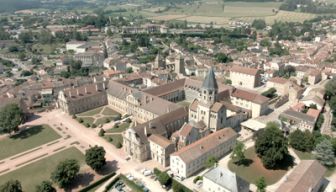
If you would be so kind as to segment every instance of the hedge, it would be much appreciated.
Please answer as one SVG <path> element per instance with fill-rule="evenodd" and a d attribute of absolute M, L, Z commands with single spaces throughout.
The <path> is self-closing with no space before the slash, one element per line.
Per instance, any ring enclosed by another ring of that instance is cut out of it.
<path fill-rule="evenodd" d="M 103 177 L 97 181 L 86 187 L 80 190 L 79 192 L 87 192 L 96 187 L 99 185 L 100 185 L 105 182 L 109 179 L 113 177 L 115 175 L 114 171 L 113 173 L 111 173 Z"/>
<path fill-rule="evenodd" d="M 120 175 L 119 175 L 114 179 L 105 187 L 104 192 L 106 192 L 111 189 L 112 186 L 119 180 L 120 180 Z"/>

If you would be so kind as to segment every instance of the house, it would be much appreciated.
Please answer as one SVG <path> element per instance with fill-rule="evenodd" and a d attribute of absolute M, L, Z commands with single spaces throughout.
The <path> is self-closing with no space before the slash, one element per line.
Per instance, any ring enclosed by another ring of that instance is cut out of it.
<path fill-rule="evenodd" d="M 178 176 L 182 178 L 187 178 L 204 168 L 206 160 L 210 157 L 214 157 L 218 159 L 229 153 L 233 148 L 236 142 L 238 135 L 232 128 L 224 128 L 205 137 L 185 147 L 174 153 L 170 157 L 170 168 L 174 176 Z"/>
<path fill-rule="evenodd" d="M 235 66 L 231 68 L 230 73 L 230 78 L 232 82 L 232 85 L 236 87 L 242 87 L 250 89 L 252 89 L 261 85 L 261 71 L 258 69 L 245 67 Z"/>
<path fill-rule="evenodd" d="M 266 86 L 268 89 L 273 88 L 275 88 L 278 94 L 281 95 L 287 95 L 289 91 L 289 88 L 290 84 L 289 80 L 286 79 L 281 77 L 276 77 L 269 79 L 266 84 Z"/>
<path fill-rule="evenodd" d="M 245 90 L 236 88 L 235 90 L 234 88 L 231 94 L 231 102 L 232 104 L 247 110 L 249 110 L 252 118 L 258 117 L 267 113 L 268 109 L 268 104 L 269 98 L 263 96 L 255 92 Z"/>
<path fill-rule="evenodd" d="M 202 189 L 206 192 L 249 192 L 249 183 L 243 179 L 227 169 L 220 167 L 215 167 L 206 172 L 203 176 L 203 184 Z"/>
<path fill-rule="evenodd" d="M 159 163 L 164 167 L 168 166 L 169 164 L 169 157 L 174 151 L 175 153 L 175 147 L 173 143 L 165 137 L 157 134 L 154 134 L 148 137 L 148 138 L 150 145 L 151 154 L 151 158 Z"/>
<path fill-rule="evenodd" d="M 296 111 L 292 109 L 288 109 L 280 114 L 279 117 L 281 119 L 284 121 L 289 123 L 292 129 L 299 129 L 303 131 L 308 130 L 311 132 L 314 130 L 315 124 L 317 120 L 317 118 L 311 114 L 313 113 L 312 111 L 310 115 L 299 111 Z"/>
<path fill-rule="evenodd" d="M 322 76 L 320 71 L 316 69 L 313 69 L 309 71 L 308 76 L 308 82 L 310 85 L 314 85 L 321 81 L 322 77 Z"/>
<path fill-rule="evenodd" d="M 320 164 L 317 160 L 302 160 L 293 170 L 286 178 L 283 183 L 279 186 L 276 192 L 318 192 L 323 190 L 326 186 L 324 175 L 326 171 L 326 168 Z"/>

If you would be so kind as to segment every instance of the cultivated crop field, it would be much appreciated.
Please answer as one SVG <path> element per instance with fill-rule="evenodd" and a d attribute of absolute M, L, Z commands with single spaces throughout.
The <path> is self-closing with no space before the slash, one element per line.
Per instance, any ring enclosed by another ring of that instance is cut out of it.
<path fill-rule="evenodd" d="M 203 1 L 192 4 L 180 5 L 174 8 L 169 9 L 160 13 L 151 14 L 150 18 L 154 20 L 162 20 L 166 21 L 171 20 L 178 20 L 183 21 L 185 20 L 192 23 L 213 23 L 217 25 L 225 26 L 234 21 L 240 21 L 251 22 L 255 19 L 264 19 L 268 24 L 272 24 L 276 21 L 299 22 L 303 22 L 305 20 L 314 18 L 316 15 L 314 14 L 284 11 L 279 11 L 278 9 L 281 3 L 275 2 L 227 2 L 219 0 L 211 0 L 209 1 Z M 143 10 L 144 15 L 148 14 L 148 11 Z"/>

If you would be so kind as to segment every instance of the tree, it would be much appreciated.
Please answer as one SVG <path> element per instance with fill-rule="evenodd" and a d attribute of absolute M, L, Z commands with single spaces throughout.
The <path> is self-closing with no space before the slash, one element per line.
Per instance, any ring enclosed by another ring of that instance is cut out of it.
<path fill-rule="evenodd" d="M 231 158 L 233 159 L 234 163 L 239 165 L 243 163 L 243 162 L 246 158 L 245 157 L 245 145 L 241 142 L 238 141 L 235 146 L 232 153 Z"/>
<path fill-rule="evenodd" d="M 56 189 L 53 187 L 51 182 L 49 181 L 42 181 L 42 183 L 36 187 L 36 192 L 56 192 Z"/>
<path fill-rule="evenodd" d="M 232 61 L 232 58 L 226 54 L 224 53 L 217 53 L 215 56 L 216 61 L 220 63 L 227 63 Z"/>
<path fill-rule="evenodd" d="M 217 163 L 218 161 L 216 157 L 212 156 L 208 157 L 208 158 L 206 162 L 206 167 L 209 168 L 214 167 Z"/>
<path fill-rule="evenodd" d="M 264 96 L 269 98 L 273 98 L 277 96 L 276 94 L 277 90 L 274 88 L 272 87 L 270 88 L 261 94 Z"/>
<path fill-rule="evenodd" d="M 334 78 L 330 80 L 325 86 L 326 96 L 330 97 L 332 96 L 336 96 L 336 78 Z"/>
<path fill-rule="evenodd" d="M 333 166 L 335 163 L 335 157 L 334 150 L 332 144 L 328 139 L 324 139 L 323 141 L 318 144 L 317 145 L 315 149 L 316 155 L 316 159 L 320 161 L 321 163 L 322 164 L 326 166 Z"/>
<path fill-rule="evenodd" d="M 259 30 L 266 28 L 266 24 L 265 20 L 261 19 L 255 19 L 252 23 L 252 27 L 253 27 Z"/>
<path fill-rule="evenodd" d="M 19 125 L 23 122 L 24 116 L 22 111 L 18 105 L 16 104 L 9 104 L 0 110 L 0 132 L 3 133 L 7 133 L 12 134 L 10 133 L 18 131 L 18 129 Z"/>
<path fill-rule="evenodd" d="M 311 133 L 307 130 L 304 132 L 298 129 L 289 134 L 289 143 L 294 149 L 305 152 L 310 152 L 314 147 L 314 137 L 312 133 Z"/>
<path fill-rule="evenodd" d="M 127 73 L 133 73 L 133 68 L 129 67 L 126 69 Z"/>
<path fill-rule="evenodd" d="M 170 176 L 165 172 L 161 172 L 158 176 L 158 181 L 159 181 L 161 185 L 165 185 L 166 186 L 170 184 L 171 180 Z"/>
<path fill-rule="evenodd" d="M 264 166 L 269 169 L 273 169 L 276 168 L 284 162 L 289 155 L 288 148 L 288 142 L 286 137 L 285 137 L 277 124 L 273 122 L 268 122 L 265 129 L 261 131 L 257 137 L 255 147 L 256 152 L 261 159 L 263 163 Z"/>
<path fill-rule="evenodd" d="M 59 163 L 56 168 L 52 173 L 50 178 L 62 188 L 66 187 L 68 185 L 74 180 L 78 173 L 80 168 L 78 161 L 74 159 L 68 159 Z"/>
<path fill-rule="evenodd" d="M 101 137 L 103 137 L 105 134 L 105 130 L 104 129 L 100 129 L 99 133 L 97 134 Z"/>
<path fill-rule="evenodd" d="M 258 179 L 256 183 L 257 188 L 257 192 L 266 192 L 266 186 L 267 188 L 266 182 L 264 177 L 262 177 Z"/>
<path fill-rule="evenodd" d="M 10 180 L 6 182 L 6 183 L 1 186 L 0 187 L 0 192 L 20 192 L 24 191 L 22 189 L 21 183 L 17 180 Z"/>
<path fill-rule="evenodd" d="M 87 150 L 86 151 L 85 156 L 85 160 L 88 166 L 89 165 L 93 170 L 97 171 L 100 170 L 106 165 L 106 161 L 105 156 L 106 153 L 103 147 L 95 146 Z"/>

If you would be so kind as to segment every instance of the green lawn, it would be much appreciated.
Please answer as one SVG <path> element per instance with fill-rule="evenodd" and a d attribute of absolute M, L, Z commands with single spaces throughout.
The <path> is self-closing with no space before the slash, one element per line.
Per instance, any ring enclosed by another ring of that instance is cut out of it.
<path fill-rule="evenodd" d="M 122 135 L 118 135 L 120 134 L 116 135 L 106 135 L 105 134 L 104 139 L 111 143 L 115 146 L 117 146 L 117 143 L 121 142 L 119 143 L 123 144 L 123 139 Z M 109 138 L 112 138 L 112 141 L 109 140 Z"/>
<path fill-rule="evenodd" d="M 111 117 L 103 117 L 98 119 L 95 121 L 95 123 L 96 125 L 105 124 L 107 119 L 110 119 L 108 120 L 113 121 L 113 118 Z"/>
<path fill-rule="evenodd" d="M 107 107 L 103 110 L 102 114 L 106 116 L 114 116 L 119 114 L 119 113 L 108 107 Z"/>
<path fill-rule="evenodd" d="M 234 172 L 239 176 L 251 183 L 255 183 L 257 179 L 261 177 L 265 177 L 266 183 L 269 185 L 273 184 L 279 180 L 284 176 L 287 171 L 285 170 L 269 170 L 265 168 L 264 167 L 260 159 L 258 158 L 256 153 L 254 147 L 247 149 L 245 153 L 246 158 L 252 160 L 251 164 L 247 166 L 242 165 L 238 166 L 234 164 L 232 160 L 230 160 L 229 165 L 228 164 L 230 170 Z"/>
<path fill-rule="evenodd" d="M 101 112 L 103 108 L 104 107 L 100 107 L 95 109 L 94 109 L 78 114 L 76 115 L 78 116 L 93 116 Z"/>
<path fill-rule="evenodd" d="M 124 123 L 120 125 L 116 128 L 112 128 L 107 130 L 106 132 L 109 133 L 120 133 L 124 131 L 128 128 L 129 128 L 130 124 L 128 123 Z"/>
<path fill-rule="evenodd" d="M 14 135 L 10 138 L 7 138 L 0 140 L 0 159 L 3 159 L 28 150 L 39 146 L 57 139 L 61 137 L 61 136 L 56 133 L 52 128 L 47 125 L 43 125 L 39 126 L 35 126 L 25 130 L 16 135 Z"/>
<path fill-rule="evenodd" d="M 309 160 L 314 159 L 314 155 L 311 153 L 307 152 L 303 152 L 293 149 L 293 150 L 296 154 L 301 160 Z"/>
<path fill-rule="evenodd" d="M 0 176 L 0 185 L 11 179 L 16 179 L 20 181 L 22 185 L 24 191 L 30 192 L 35 191 L 35 187 L 39 184 L 44 180 L 50 180 L 50 176 L 52 172 L 56 167 L 59 162 L 68 159 L 75 159 L 79 161 L 82 166 L 84 163 L 84 155 L 78 150 L 74 147 L 70 148 L 55 154 L 49 157 L 47 157 L 38 161 L 25 166 L 17 170 L 8 173 L 4 175 Z"/>

